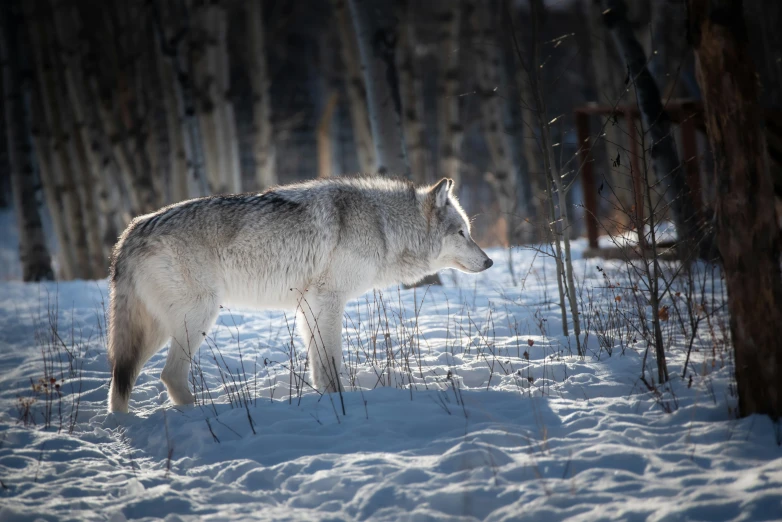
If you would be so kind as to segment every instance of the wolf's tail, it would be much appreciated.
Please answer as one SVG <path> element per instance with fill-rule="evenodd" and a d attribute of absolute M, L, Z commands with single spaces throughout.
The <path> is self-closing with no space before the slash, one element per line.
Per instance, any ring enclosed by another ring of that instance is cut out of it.
<path fill-rule="evenodd" d="M 130 273 L 117 273 L 117 267 L 114 267 L 110 285 L 110 302 L 108 336 L 108 357 L 112 374 L 112 378 L 109 394 L 109 411 L 127 412 L 131 392 L 137 377 L 144 363 L 155 350 L 152 345 L 161 334 L 159 323 L 150 313 L 137 293 Z"/>

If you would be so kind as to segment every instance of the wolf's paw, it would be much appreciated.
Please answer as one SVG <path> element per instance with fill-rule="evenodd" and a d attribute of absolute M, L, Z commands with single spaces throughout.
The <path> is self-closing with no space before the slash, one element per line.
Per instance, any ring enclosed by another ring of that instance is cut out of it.
<path fill-rule="evenodd" d="M 339 378 L 335 378 L 329 375 L 324 371 L 322 372 L 314 372 L 312 375 L 313 387 L 320 392 L 325 393 L 337 393 L 341 386 Z"/>
<path fill-rule="evenodd" d="M 187 388 L 183 389 L 178 389 L 171 387 L 168 390 L 168 394 L 171 401 L 176 405 L 184 405 L 193 404 L 195 400 L 194 395 Z"/>

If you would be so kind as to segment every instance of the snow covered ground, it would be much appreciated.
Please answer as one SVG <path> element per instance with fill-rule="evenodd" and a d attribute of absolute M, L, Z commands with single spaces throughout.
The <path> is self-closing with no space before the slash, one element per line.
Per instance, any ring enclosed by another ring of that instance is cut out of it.
<path fill-rule="evenodd" d="M 158 377 L 166 357 L 164 349 L 147 364 L 132 394 L 130 415 L 105 412 L 109 378 L 105 350 L 106 281 L 51 284 L 0 282 L 0 520 L 250 519 L 281 520 L 782 520 L 782 455 L 772 423 L 762 416 L 736 420 L 727 325 L 719 274 L 699 266 L 695 284 L 677 283 L 666 299 L 664 333 L 671 379 L 669 386 L 657 386 L 654 353 L 647 351 L 638 313 L 645 313 L 643 287 L 619 262 L 580 259 L 576 264 L 587 357 L 579 358 L 572 328 L 563 336 L 553 262 L 533 250 L 514 250 L 512 278 L 505 251 L 494 250 L 495 267 L 478 276 L 444 274 L 444 287 L 371 293 L 349 305 L 345 319 L 343 394 L 321 396 L 303 383 L 305 361 L 290 313 L 226 309 L 200 351 L 193 378 L 199 405 L 173 408 Z M 685 376 L 681 376 L 691 341 L 693 347 Z M 698 324 L 693 338 L 690 318 Z M 576 255 L 586 246 L 577 241 Z"/>

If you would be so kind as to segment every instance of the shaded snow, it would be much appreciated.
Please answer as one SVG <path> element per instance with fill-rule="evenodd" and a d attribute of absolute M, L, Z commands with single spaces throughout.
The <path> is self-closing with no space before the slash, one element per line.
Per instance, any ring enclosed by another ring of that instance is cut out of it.
<path fill-rule="evenodd" d="M 517 285 L 511 284 L 506 251 L 491 251 L 496 266 L 480 276 L 444 275 L 445 287 L 372 293 L 348 305 L 344 336 L 344 416 L 339 395 L 320 396 L 294 377 L 305 367 L 298 336 L 291 351 L 292 314 L 225 309 L 198 358 L 203 375 L 196 376 L 200 406 L 173 408 L 158 377 L 167 353 L 161 350 L 145 367 L 131 398 L 131 414 L 106 413 L 109 378 L 103 337 L 106 282 L 76 282 L 41 285 L 0 283 L 0 520 L 249 519 L 280 520 L 782 520 L 782 456 L 772 424 L 764 416 L 735 420 L 736 401 L 730 389 L 730 357 L 724 343 L 724 318 L 718 314 L 701 323 L 687 377 L 681 378 L 687 342 L 675 320 L 665 323 L 672 386 L 653 394 L 639 380 L 645 345 L 636 332 L 616 330 L 600 337 L 592 319 L 586 359 L 576 357 L 575 338 L 561 335 L 553 262 L 531 250 L 513 252 Z M 621 265 L 591 260 L 577 262 L 585 320 L 595 309 L 633 311 L 631 286 L 623 282 Z M 47 389 L 30 390 L 43 377 L 54 376 L 63 396 L 51 395 L 51 428 L 44 428 Z M 706 280 L 706 302 L 720 302 L 719 277 Z M 20 407 L 33 396 L 37 399 L 29 408 L 37 427 L 22 425 Z M 645 376 L 655 375 L 650 353 Z"/>

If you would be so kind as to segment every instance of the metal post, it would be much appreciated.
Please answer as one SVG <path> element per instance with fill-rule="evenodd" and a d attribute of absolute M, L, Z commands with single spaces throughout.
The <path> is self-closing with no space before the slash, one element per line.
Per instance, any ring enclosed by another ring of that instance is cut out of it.
<path fill-rule="evenodd" d="M 597 199 L 597 186 L 594 178 L 593 163 L 590 159 L 590 155 L 591 145 L 590 140 L 589 115 L 583 112 L 576 112 L 575 117 L 578 139 L 582 181 L 582 186 L 584 194 L 585 215 L 588 241 L 590 248 L 598 249 L 598 227 L 597 214 L 598 210 Z"/>

